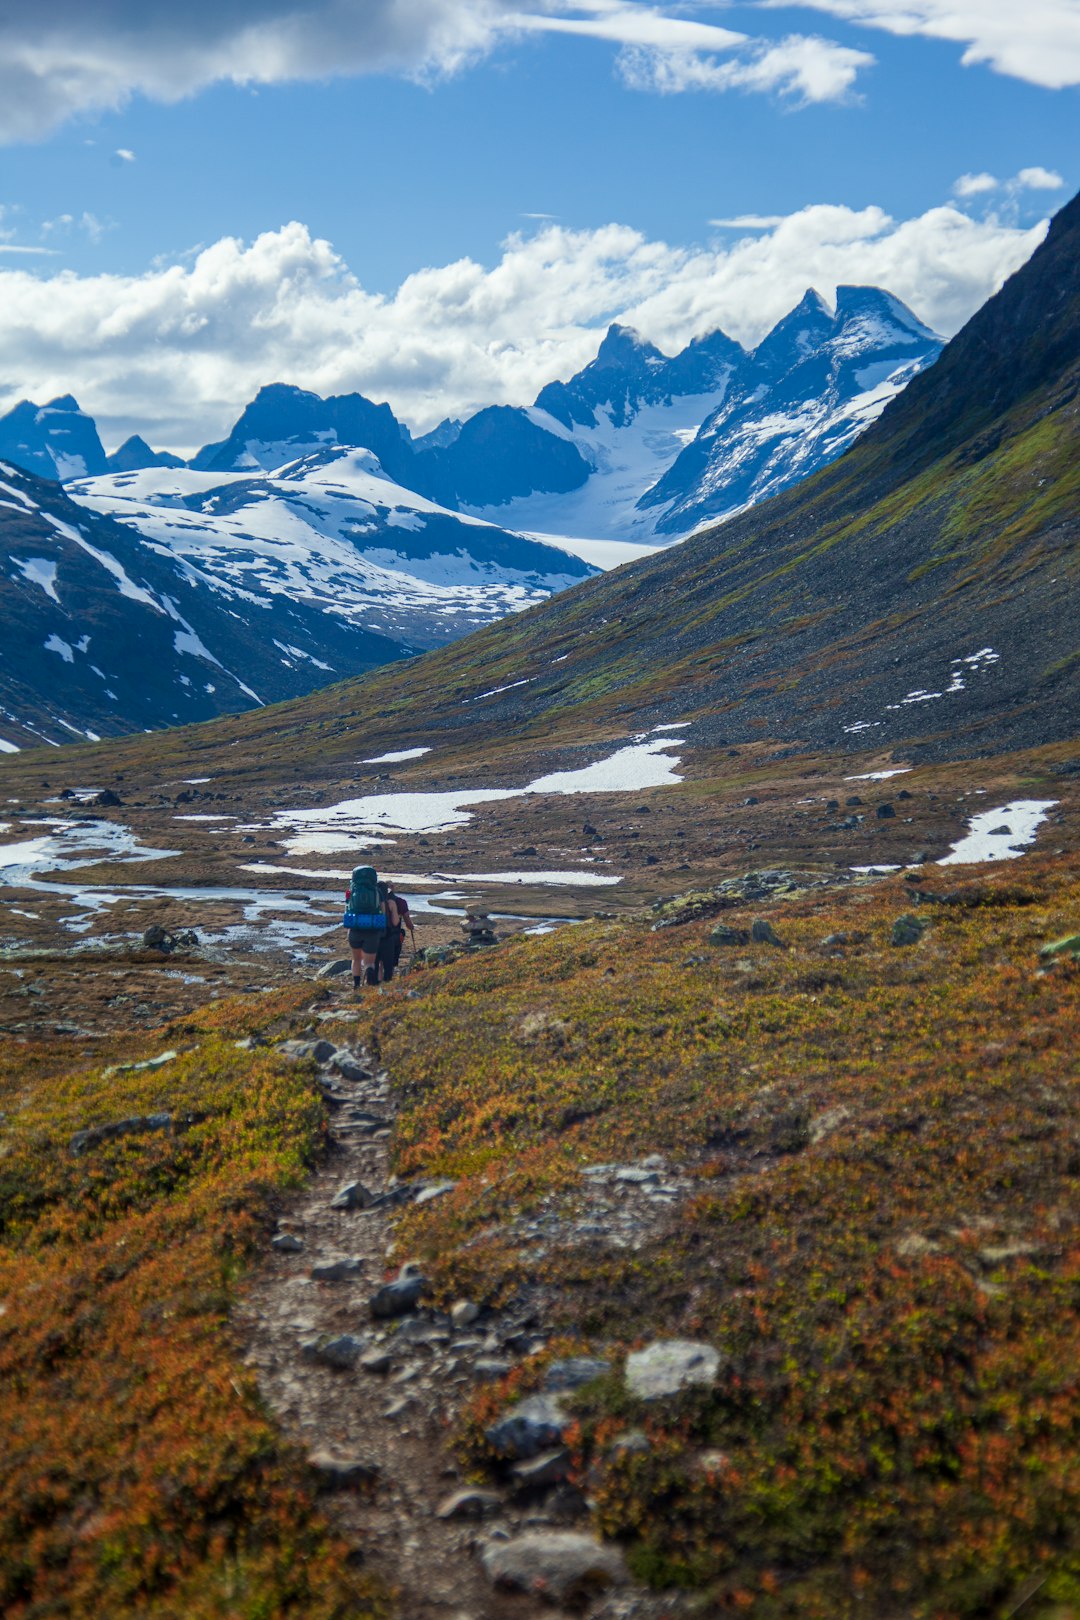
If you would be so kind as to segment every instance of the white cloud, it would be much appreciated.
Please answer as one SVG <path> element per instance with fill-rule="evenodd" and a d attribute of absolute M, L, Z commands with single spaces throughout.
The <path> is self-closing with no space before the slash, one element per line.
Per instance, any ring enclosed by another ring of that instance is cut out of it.
<path fill-rule="evenodd" d="M 988 193 L 997 190 L 1002 183 L 994 176 L 984 171 L 977 173 L 968 173 L 959 177 L 952 188 L 955 195 L 962 198 L 967 198 Z"/>
<path fill-rule="evenodd" d="M 766 225 L 754 220 L 740 238 L 705 248 L 674 247 L 617 224 L 580 232 L 554 224 L 508 239 L 498 262 L 488 268 L 468 258 L 416 272 L 389 297 L 366 292 L 332 248 L 295 222 L 246 244 L 230 238 L 136 276 L 35 273 L 24 267 L 0 269 L 0 341 L 6 385 L 3 409 L 25 394 L 40 399 L 71 390 L 98 419 L 109 443 L 140 430 L 157 445 L 183 450 L 221 436 L 259 386 L 280 379 L 325 393 L 355 390 L 389 402 L 418 431 L 490 403 L 529 403 L 546 381 L 571 374 L 592 358 L 606 323 L 623 318 L 670 352 L 717 325 L 752 344 L 813 285 L 829 298 L 838 282 L 879 284 L 896 293 L 937 329 L 951 334 L 1035 247 L 1045 227 L 1023 230 L 992 217 L 978 220 L 949 205 L 900 222 L 878 209 L 815 205 Z"/>
<path fill-rule="evenodd" d="M 963 44 L 963 65 L 986 64 L 998 72 L 1057 90 L 1080 82 L 1080 7 L 1075 0 L 799 0 L 800 4 L 851 22 L 861 23 L 903 36 L 919 35 Z M 761 0 L 764 5 L 788 8 L 791 0 Z"/>
<path fill-rule="evenodd" d="M 121 147 L 116 149 L 114 155 L 122 163 L 134 163 L 136 160 L 136 156 L 133 150 Z"/>
<path fill-rule="evenodd" d="M 874 65 L 874 57 L 821 38 L 793 35 L 775 42 L 750 41 L 743 55 L 722 60 L 691 51 L 651 50 L 630 46 L 620 55 L 619 68 L 624 81 L 632 88 L 669 94 L 693 90 L 719 92 L 736 89 L 793 96 L 800 105 L 847 99 L 860 69 Z"/>
<path fill-rule="evenodd" d="M 709 225 L 716 228 L 733 229 L 767 230 L 782 224 L 786 216 L 776 215 L 745 214 L 731 217 L 708 220 Z"/>
<path fill-rule="evenodd" d="M 536 0 L 525 10 L 506 0 L 184 0 L 111 0 L 107 7 L 80 0 L 9 0 L 0 13 L 0 141 L 40 138 L 75 113 L 118 109 L 136 94 L 171 103 L 219 82 L 254 85 L 384 72 L 421 78 L 452 74 L 483 57 L 505 41 L 551 32 L 607 40 L 642 57 L 633 71 L 641 84 L 648 82 L 644 57 L 654 57 L 651 88 L 738 88 L 796 94 L 803 100 L 830 99 L 869 58 L 825 41 L 794 38 L 773 42 L 662 11 L 639 0 Z M 119 148 L 113 161 L 134 162 L 131 149 Z"/>
<path fill-rule="evenodd" d="M 1025 189 L 1038 190 L 1054 190 L 1061 189 L 1065 182 L 1060 174 L 1041 166 L 1032 166 L 1020 170 L 1016 177 L 1016 183 Z"/>

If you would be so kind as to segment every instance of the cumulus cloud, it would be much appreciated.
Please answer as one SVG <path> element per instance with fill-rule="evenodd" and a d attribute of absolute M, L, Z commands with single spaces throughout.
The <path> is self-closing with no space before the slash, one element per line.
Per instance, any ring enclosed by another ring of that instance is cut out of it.
<path fill-rule="evenodd" d="M 545 382 L 571 374 L 594 356 L 602 329 L 613 319 L 628 321 L 669 352 L 718 325 L 750 345 L 796 303 L 809 284 L 830 298 L 839 282 L 879 284 L 898 294 L 935 328 L 951 334 L 1034 249 L 1046 226 L 1025 230 L 945 206 L 899 222 L 880 209 L 816 205 L 770 222 L 753 219 L 746 234 L 705 247 L 676 247 L 617 224 L 577 232 L 555 224 L 508 238 L 497 263 L 487 267 L 467 258 L 410 275 L 391 296 L 366 292 L 331 245 L 296 222 L 246 243 L 227 237 L 176 263 L 157 265 L 137 276 L 36 273 L 21 266 L 0 269 L 0 342 L 6 382 L 3 409 L 25 394 L 41 400 L 71 390 L 98 419 L 109 442 L 139 430 L 158 445 L 186 451 L 221 435 L 260 385 L 280 379 L 324 393 L 356 390 L 388 402 L 418 431 L 491 403 L 530 403 Z"/>
<path fill-rule="evenodd" d="M 998 72 L 1055 90 L 1080 83 L 1080 9 L 1075 0 L 938 0 L 798 0 L 801 4 L 851 22 L 862 23 L 900 36 L 921 35 L 964 45 L 963 64 L 986 64 Z M 788 8 L 791 0 L 763 0 L 764 5 Z"/>
<path fill-rule="evenodd" d="M 952 188 L 955 195 L 961 198 L 968 198 L 992 192 L 998 189 L 1001 183 L 996 177 L 986 171 L 976 173 L 968 173 L 959 177 Z"/>
<path fill-rule="evenodd" d="M 1014 177 L 1002 180 L 986 171 L 961 175 L 952 187 L 954 196 L 966 201 L 979 196 L 988 197 L 995 193 L 1009 211 L 1017 214 L 1023 193 L 1029 191 L 1052 191 L 1061 189 L 1065 183 L 1061 174 L 1039 165 L 1022 168 Z"/>
<path fill-rule="evenodd" d="M 1032 166 L 1020 170 L 1016 178 L 1016 183 L 1025 189 L 1038 190 L 1056 190 L 1064 187 L 1064 179 L 1060 174 L 1041 166 Z"/>
<path fill-rule="evenodd" d="M 608 40 L 632 54 L 631 78 L 641 86 L 666 90 L 697 88 L 779 91 L 809 101 L 844 93 L 867 55 L 822 41 L 791 37 L 776 43 L 662 11 L 639 0 L 536 0 L 525 10 L 508 0 L 184 0 L 107 0 L 91 6 L 84 0 L 8 0 L 0 13 L 0 140 L 38 139 L 74 113 L 119 108 L 136 92 L 169 103 L 216 83 L 263 84 L 380 72 L 426 78 L 455 73 L 506 41 L 551 31 Z M 113 161 L 132 161 L 126 148 Z M 719 58 L 734 51 L 730 64 Z"/>

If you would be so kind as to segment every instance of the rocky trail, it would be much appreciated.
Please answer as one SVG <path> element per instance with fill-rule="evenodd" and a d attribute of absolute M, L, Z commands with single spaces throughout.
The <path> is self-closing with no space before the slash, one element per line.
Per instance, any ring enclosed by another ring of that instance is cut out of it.
<path fill-rule="evenodd" d="M 596 1620 L 646 1620 L 672 1608 L 629 1584 L 620 1552 L 588 1534 L 586 1499 L 568 1480 L 568 1455 L 560 1443 L 559 1392 L 586 1381 L 606 1365 L 581 1358 L 551 1365 L 549 1390 L 515 1408 L 506 1428 L 507 1475 L 501 1489 L 469 1484 L 445 1443 L 447 1427 L 479 1382 L 500 1377 L 545 1343 L 536 1305 L 496 1313 L 462 1300 L 447 1314 L 424 1306 L 420 1269 L 395 1253 L 394 1213 L 405 1204 L 439 1197 L 452 1183 L 400 1183 L 389 1172 L 389 1144 L 395 1108 L 392 1081 L 364 1052 L 320 1038 L 313 1026 L 309 1039 L 288 1042 L 278 1050 L 318 1064 L 317 1083 L 330 1107 L 332 1147 L 324 1164 L 280 1223 L 265 1264 L 252 1280 L 237 1318 L 263 1396 L 287 1434 L 304 1446 L 321 1482 L 328 1511 L 370 1568 L 398 1592 L 402 1620 L 532 1620 L 564 1610 Z M 657 1193 L 658 1172 L 640 1172 L 646 1190 L 662 1208 L 673 1189 Z M 322 1011 L 315 1016 L 338 1023 L 346 1013 Z"/>

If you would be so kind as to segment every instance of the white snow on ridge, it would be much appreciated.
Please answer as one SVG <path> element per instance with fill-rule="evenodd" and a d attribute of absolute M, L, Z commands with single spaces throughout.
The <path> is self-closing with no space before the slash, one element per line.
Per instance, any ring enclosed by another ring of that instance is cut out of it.
<path fill-rule="evenodd" d="M 983 811 L 971 818 L 967 835 L 956 843 L 937 864 L 972 864 L 1016 858 L 1024 853 L 1024 847 L 1034 842 L 1038 828 L 1058 801 L 1018 800 L 999 808 Z"/>
<path fill-rule="evenodd" d="M 54 602 L 59 603 L 55 582 L 57 573 L 57 565 L 55 561 L 34 557 L 23 559 L 12 556 L 10 560 L 22 573 L 25 579 L 41 588 Z"/>

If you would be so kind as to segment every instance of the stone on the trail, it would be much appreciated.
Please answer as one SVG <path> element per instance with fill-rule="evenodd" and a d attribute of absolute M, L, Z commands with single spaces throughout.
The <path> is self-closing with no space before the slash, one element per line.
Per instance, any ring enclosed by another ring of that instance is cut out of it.
<path fill-rule="evenodd" d="M 399 1326 L 394 1336 L 395 1345 L 404 1343 L 413 1344 L 447 1344 L 451 1337 L 451 1329 L 445 1321 L 436 1321 L 413 1318 Z"/>
<path fill-rule="evenodd" d="M 152 924 L 144 932 L 142 936 L 142 943 L 145 948 L 167 951 L 171 948 L 170 941 L 171 937 L 165 928 L 159 924 Z"/>
<path fill-rule="evenodd" d="M 362 1273 L 364 1266 L 363 1258 L 359 1256 L 350 1256 L 316 1263 L 311 1269 L 311 1280 L 319 1282 L 335 1282 L 355 1277 Z"/>
<path fill-rule="evenodd" d="M 304 1242 L 295 1234 L 284 1232 L 276 1235 L 271 1241 L 271 1248 L 280 1253 L 293 1254 L 303 1252 Z"/>
<path fill-rule="evenodd" d="M 330 1208 L 342 1210 L 367 1209 L 372 1202 L 373 1196 L 363 1183 L 357 1180 L 345 1183 L 331 1201 Z"/>
<path fill-rule="evenodd" d="M 277 1049 L 280 1055 L 294 1061 L 312 1060 L 321 1064 L 328 1062 L 334 1055 L 337 1049 L 333 1043 L 325 1039 L 313 1040 L 304 1040 L 292 1039 L 282 1042 Z"/>
<path fill-rule="evenodd" d="M 555 1604 L 578 1601 L 613 1586 L 623 1586 L 628 1578 L 623 1556 L 617 1548 L 605 1546 L 588 1536 L 568 1531 L 543 1531 L 524 1534 L 505 1542 L 491 1542 L 484 1548 L 481 1558 L 486 1574 L 495 1586 L 537 1595 Z"/>
<path fill-rule="evenodd" d="M 320 1485 L 327 1489 L 343 1488 L 373 1483 L 380 1471 L 377 1463 L 352 1453 L 335 1452 L 328 1449 L 318 1449 L 308 1455 L 308 1464 L 319 1476 Z"/>
<path fill-rule="evenodd" d="M 474 1363 L 472 1370 L 474 1379 L 479 1382 L 493 1382 L 503 1377 L 512 1370 L 513 1364 L 510 1360 L 503 1358 L 490 1356 L 478 1358 Z"/>
<path fill-rule="evenodd" d="M 366 1342 L 347 1333 L 331 1337 L 308 1342 L 302 1346 L 302 1352 L 307 1359 L 313 1360 L 336 1370 L 349 1370 L 354 1368 Z"/>
<path fill-rule="evenodd" d="M 474 1302 L 467 1300 L 459 1300 L 451 1307 L 450 1316 L 452 1326 L 456 1329 L 466 1327 L 475 1322 L 481 1313 L 481 1307 Z"/>
<path fill-rule="evenodd" d="M 884 802 L 878 805 L 875 812 L 877 818 L 882 819 L 895 818 L 895 810 L 891 803 Z"/>
<path fill-rule="evenodd" d="M 919 943 L 928 926 L 924 920 L 912 914 L 903 914 L 894 921 L 891 936 L 891 945 L 898 947 L 907 947 Z"/>
<path fill-rule="evenodd" d="M 607 1359 L 583 1356 L 560 1359 L 553 1362 L 547 1368 L 544 1387 L 546 1392 L 551 1393 L 575 1390 L 610 1371 L 611 1364 Z"/>
<path fill-rule="evenodd" d="M 416 1307 L 426 1286 L 426 1279 L 421 1275 L 402 1276 L 379 1289 L 369 1300 L 369 1308 L 373 1317 L 381 1319 L 389 1319 L 408 1314 Z"/>
<path fill-rule="evenodd" d="M 661 1179 L 659 1170 L 633 1166 L 616 1169 L 613 1179 L 618 1184 L 643 1187 L 649 1187 L 657 1185 Z"/>
<path fill-rule="evenodd" d="M 720 1364 L 719 1354 L 711 1345 L 699 1342 L 676 1340 L 660 1340 L 627 1357 L 625 1373 L 626 1384 L 631 1394 L 642 1400 L 648 1401 L 673 1396 L 689 1386 L 712 1386 L 716 1381 Z"/>
<path fill-rule="evenodd" d="M 335 977 L 351 973 L 351 961 L 347 959 L 339 959 L 326 964 L 318 970 L 316 977 L 322 979 Z"/>
<path fill-rule="evenodd" d="M 358 1365 L 360 1369 L 373 1375 L 381 1375 L 390 1371 L 393 1359 L 390 1349 L 385 1345 L 375 1345 L 363 1352 L 358 1359 Z"/>
<path fill-rule="evenodd" d="M 540 1488 L 562 1483 L 569 1477 L 571 1466 L 571 1453 L 567 1447 L 559 1447 L 518 1462 L 513 1465 L 511 1472 L 516 1484 L 528 1488 Z"/>
<path fill-rule="evenodd" d="M 443 1180 L 425 1186 L 417 1193 L 414 1201 L 416 1205 L 423 1205 L 452 1191 L 457 1187 L 457 1182 L 452 1180 Z"/>
<path fill-rule="evenodd" d="M 708 937 L 710 944 L 727 946 L 748 944 L 750 936 L 748 931 L 744 929 L 734 928 L 727 925 L 719 924 L 713 928 Z"/>
<path fill-rule="evenodd" d="M 445 1498 L 436 1509 L 436 1517 L 443 1520 L 466 1518 L 480 1518 L 501 1508 L 503 1499 L 496 1492 L 479 1488 L 466 1487 L 458 1490 Z"/>
<path fill-rule="evenodd" d="M 561 1445 L 564 1432 L 570 1421 L 558 1400 L 546 1395 L 536 1395 L 528 1398 L 508 1410 L 486 1430 L 486 1440 L 499 1455 L 517 1460 L 531 1457 Z"/>
<path fill-rule="evenodd" d="M 1067 958 L 1080 959 L 1080 933 L 1075 933 L 1043 945 L 1040 949 L 1040 959 L 1051 962 Z"/>
<path fill-rule="evenodd" d="M 783 943 L 767 919 L 757 918 L 752 922 L 751 933 L 752 942 L 769 944 L 780 947 Z"/>
<path fill-rule="evenodd" d="M 333 1067 L 336 1073 L 346 1080 L 353 1083 L 358 1083 L 371 1079 L 371 1072 L 368 1065 L 351 1054 L 338 1052 L 333 1061 Z"/>

